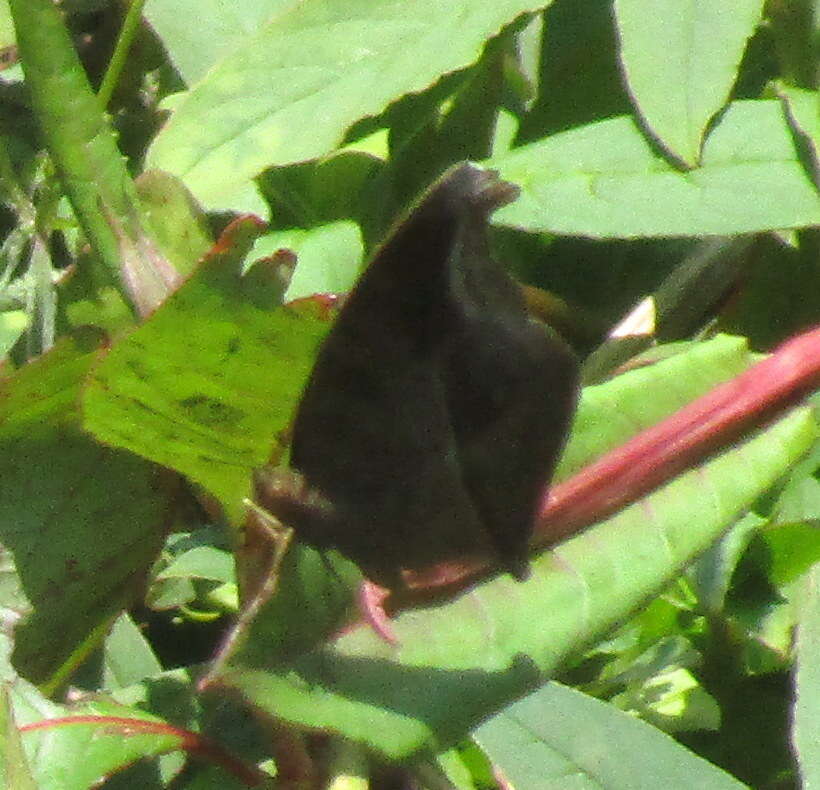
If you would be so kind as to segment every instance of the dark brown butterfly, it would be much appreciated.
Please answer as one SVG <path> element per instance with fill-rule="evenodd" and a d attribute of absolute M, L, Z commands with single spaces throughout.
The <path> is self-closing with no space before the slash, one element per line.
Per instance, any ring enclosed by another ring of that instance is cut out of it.
<path fill-rule="evenodd" d="M 477 166 L 462 164 L 451 169 L 429 190 L 383 244 L 349 296 L 322 347 L 299 406 L 293 430 L 291 465 L 305 482 L 307 493 L 301 497 L 264 470 L 256 475 L 256 501 L 294 528 L 298 538 L 319 548 L 335 548 L 358 564 L 370 579 L 391 589 L 401 584 L 401 570 L 424 570 L 439 563 L 478 555 L 494 558 L 518 580 L 528 574 L 528 544 L 540 503 L 562 447 L 575 406 L 578 380 L 576 359 L 562 341 L 528 315 L 519 287 L 489 256 L 486 221 L 494 209 L 516 198 L 518 189 Z"/>

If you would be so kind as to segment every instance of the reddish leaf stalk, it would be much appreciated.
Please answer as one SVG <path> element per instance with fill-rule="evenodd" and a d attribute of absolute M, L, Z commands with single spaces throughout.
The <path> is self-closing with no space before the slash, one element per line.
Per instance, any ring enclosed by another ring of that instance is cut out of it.
<path fill-rule="evenodd" d="M 546 498 L 533 542 L 538 548 L 550 545 L 623 508 L 683 471 L 696 465 L 715 452 L 725 448 L 742 436 L 760 427 L 820 385 L 820 327 L 787 341 L 770 356 L 728 382 L 718 386 L 658 424 L 643 431 L 552 490 Z"/>
<path fill-rule="evenodd" d="M 568 480 L 555 486 L 545 499 L 532 542 L 533 548 L 543 549 L 578 532 L 634 502 L 680 473 L 704 461 L 708 456 L 726 448 L 742 436 L 762 426 L 820 385 L 820 328 L 815 328 L 785 342 L 773 354 L 733 379 L 719 386 L 605 455 Z M 494 572 L 484 560 L 475 559 L 431 568 L 429 572 L 404 574 L 408 590 L 392 593 L 384 607 L 390 611 L 450 596 Z"/>
<path fill-rule="evenodd" d="M 217 765 L 230 773 L 248 787 L 256 787 L 262 785 L 269 777 L 257 768 L 241 761 L 226 750 L 222 746 L 198 733 L 171 725 L 164 722 L 125 717 L 92 715 L 76 715 L 38 721 L 18 727 L 21 733 L 44 730 L 73 725 L 96 725 L 107 734 L 123 736 L 147 734 L 171 736 L 179 740 L 181 750 Z"/>

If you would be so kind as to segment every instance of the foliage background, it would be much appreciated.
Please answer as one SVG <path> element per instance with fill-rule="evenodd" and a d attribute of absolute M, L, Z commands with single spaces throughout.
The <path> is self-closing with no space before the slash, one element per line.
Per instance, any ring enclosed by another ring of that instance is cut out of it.
<path fill-rule="evenodd" d="M 391 780 L 382 760 L 411 762 L 418 782 L 435 787 L 441 771 L 463 789 L 493 784 L 492 764 L 520 790 L 530 787 L 809 787 L 818 781 L 818 469 L 813 413 L 799 409 L 539 559 L 526 586 L 498 578 L 445 605 L 403 613 L 395 623 L 401 647 L 389 648 L 361 629 L 329 642 L 349 607 L 356 571 L 336 559 L 336 573 L 304 546 L 287 554 L 277 595 L 241 622 L 242 645 L 211 670 L 206 694 L 196 684 L 238 609 L 233 553 L 248 572 L 238 537 L 251 472 L 277 449 L 328 319 L 315 300 L 284 308 L 283 301 L 349 289 L 364 261 L 421 189 L 453 162 L 472 158 L 521 186 L 521 198 L 493 218 L 496 254 L 530 287 L 531 300 L 585 357 L 586 388 L 559 480 L 744 369 L 783 340 L 819 321 L 817 6 L 808 0 L 683 2 L 559 0 L 551 4 L 379 0 L 122 3 L 104 0 L 11 0 L 0 5 L 0 177 L 2 181 L 0 444 L 4 698 L 0 730 L 7 787 L 82 788 L 109 774 L 106 787 L 240 787 L 275 771 L 279 781 Z M 249 711 L 345 737 L 304 736 Z M 631 313 L 638 336 L 614 338 L 612 328 Z M 280 274 L 296 258 L 296 269 L 286 287 Z M 208 761 L 187 764 L 182 756 L 199 751 Z"/>

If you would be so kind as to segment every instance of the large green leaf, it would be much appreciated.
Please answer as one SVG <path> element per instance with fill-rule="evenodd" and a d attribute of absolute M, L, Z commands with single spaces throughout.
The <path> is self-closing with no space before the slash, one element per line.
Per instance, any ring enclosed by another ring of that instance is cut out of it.
<path fill-rule="evenodd" d="M 15 628 L 14 662 L 20 673 L 36 682 L 52 686 L 73 669 L 102 638 L 104 628 L 123 607 L 131 603 L 162 542 L 169 497 L 156 467 L 128 453 L 98 444 L 80 430 L 78 416 L 79 393 L 85 375 L 99 354 L 83 351 L 75 344 L 64 340 L 53 352 L 32 362 L 4 382 L 0 411 L 0 468 L 5 494 L 0 500 L 0 543 L 13 559 L 25 601 L 2 601 L 2 605 L 16 607 L 24 619 Z"/>
<path fill-rule="evenodd" d="M 713 0 L 707 3 L 693 3 L 689 0 L 673 0 L 660 7 L 651 0 L 615 0 L 616 21 L 621 44 L 620 55 L 630 92 L 640 113 L 651 130 L 672 153 L 692 167 L 698 162 L 702 138 L 708 122 L 728 98 L 748 38 L 752 35 L 759 20 L 763 5 L 762 0 Z"/>
<path fill-rule="evenodd" d="M 498 0 L 492 3 L 469 0 L 419 0 L 408 14 L 407 4 L 398 0 L 342 0 L 329 4 L 321 0 L 309 0 L 280 7 L 256 36 L 247 38 L 190 90 L 155 140 L 148 154 L 148 165 L 177 174 L 207 208 L 232 208 L 225 201 L 237 183 L 247 182 L 266 167 L 302 161 L 326 154 L 342 141 L 345 131 L 358 119 L 378 113 L 404 94 L 423 90 L 444 74 L 467 66 L 478 58 L 486 40 L 520 15 L 548 4 L 522 0 Z"/>
<path fill-rule="evenodd" d="M 614 517 L 540 556 L 534 563 L 532 579 L 522 585 L 500 577 L 439 608 L 407 612 L 393 621 L 400 648 L 389 648 L 368 630 L 359 630 L 300 659 L 288 670 L 260 664 L 265 645 L 249 645 L 228 664 L 221 681 L 240 689 L 252 703 L 273 714 L 304 725 L 328 728 L 365 742 L 392 757 L 405 757 L 422 749 L 441 749 L 459 739 L 473 724 L 529 690 L 556 671 L 567 657 L 589 646 L 642 605 L 688 563 L 705 550 L 736 517 L 787 470 L 815 439 L 815 428 L 810 412 L 799 410 L 769 430 L 671 482 Z M 654 383 L 639 371 L 623 378 L 636 377 L 644 404 L 666 389 L 669 379 L 660 373 Z M 610 420 L 618 405 L 601 397 L 598 402 L 600 425 Z M 688 382 L 695 390 L 706 383 L 682 371 L 676 394 L 681 398 Z M 640 426 L 640 412 L 633 414 L 634 430 Z"/>
<path fill-rule="evenodd" d="M 237 521 L 241 519 L 243 498 L 249 494 L 250 470 L 265 463 L 278 433 L 287 427 L 291 412 L 309 370 L 315 347 L 328 325 L 293 308 L 281 308 L 281 283 L 262 265 L 241 276 L 243 260 L 260 228 L 254 220 L 246 219 L 238 222 L 185 284 L 168 299 L 143 325 L 115 345 L 93 374 L 84 396 L 85 426 L 107 444 L 127 449 L 185 474 L 218 498 Z"/>
<path fill-rule="evenodd" d="M 479 727 L 473 737 L 517 790 L 558 790 L 566 787 L 613 790 L 657 790 L 660 786 L 670 790 L 741 790 L 744 786 L 719 769 L 691 752 L 667 735 L 635 717 L 568 687 L 552 682 L 537 692 L 516 703 Z"/>
<path fill-rule="evenodd" d="M 521 197 L 495 214 L 495 222 L 532 231 L 606 238 L 631 238 L 643 236 L 730 234 L 809 226 L 820 223 L 820 197 L 802 164 L 779 101 L 739 101 L 730 105 L 705 142 L 700 167 L 685 173 L 676 170 L 654 151 L 632 117 L 614 118 L 574 129 L 514 150 L 485 163 L 521 187 Z"/>

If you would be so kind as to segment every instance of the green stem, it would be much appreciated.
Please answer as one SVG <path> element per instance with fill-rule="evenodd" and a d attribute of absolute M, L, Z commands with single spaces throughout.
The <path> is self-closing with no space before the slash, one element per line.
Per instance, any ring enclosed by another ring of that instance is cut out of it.
<path fill-rule="evenodd" d="M 115 87 L 126 61 L 128 53 L 141 24 L 142 10 L 146 0 L 132 0 L 129 5 L 115 48 L 98 92 L 98 96 L 101 107 L 107 107 L 110 101 Z"/>
<path fill-rule="evenodd" d="M 8 149 L 6 135 L 0 134 L 0 180 L 3 184 L 8 194 L 8 198 L 15 210 L 21 223 L 34 225 L 35 217 L 35 210 L 31 201 L 21 185 L 14 168 Z"/>

